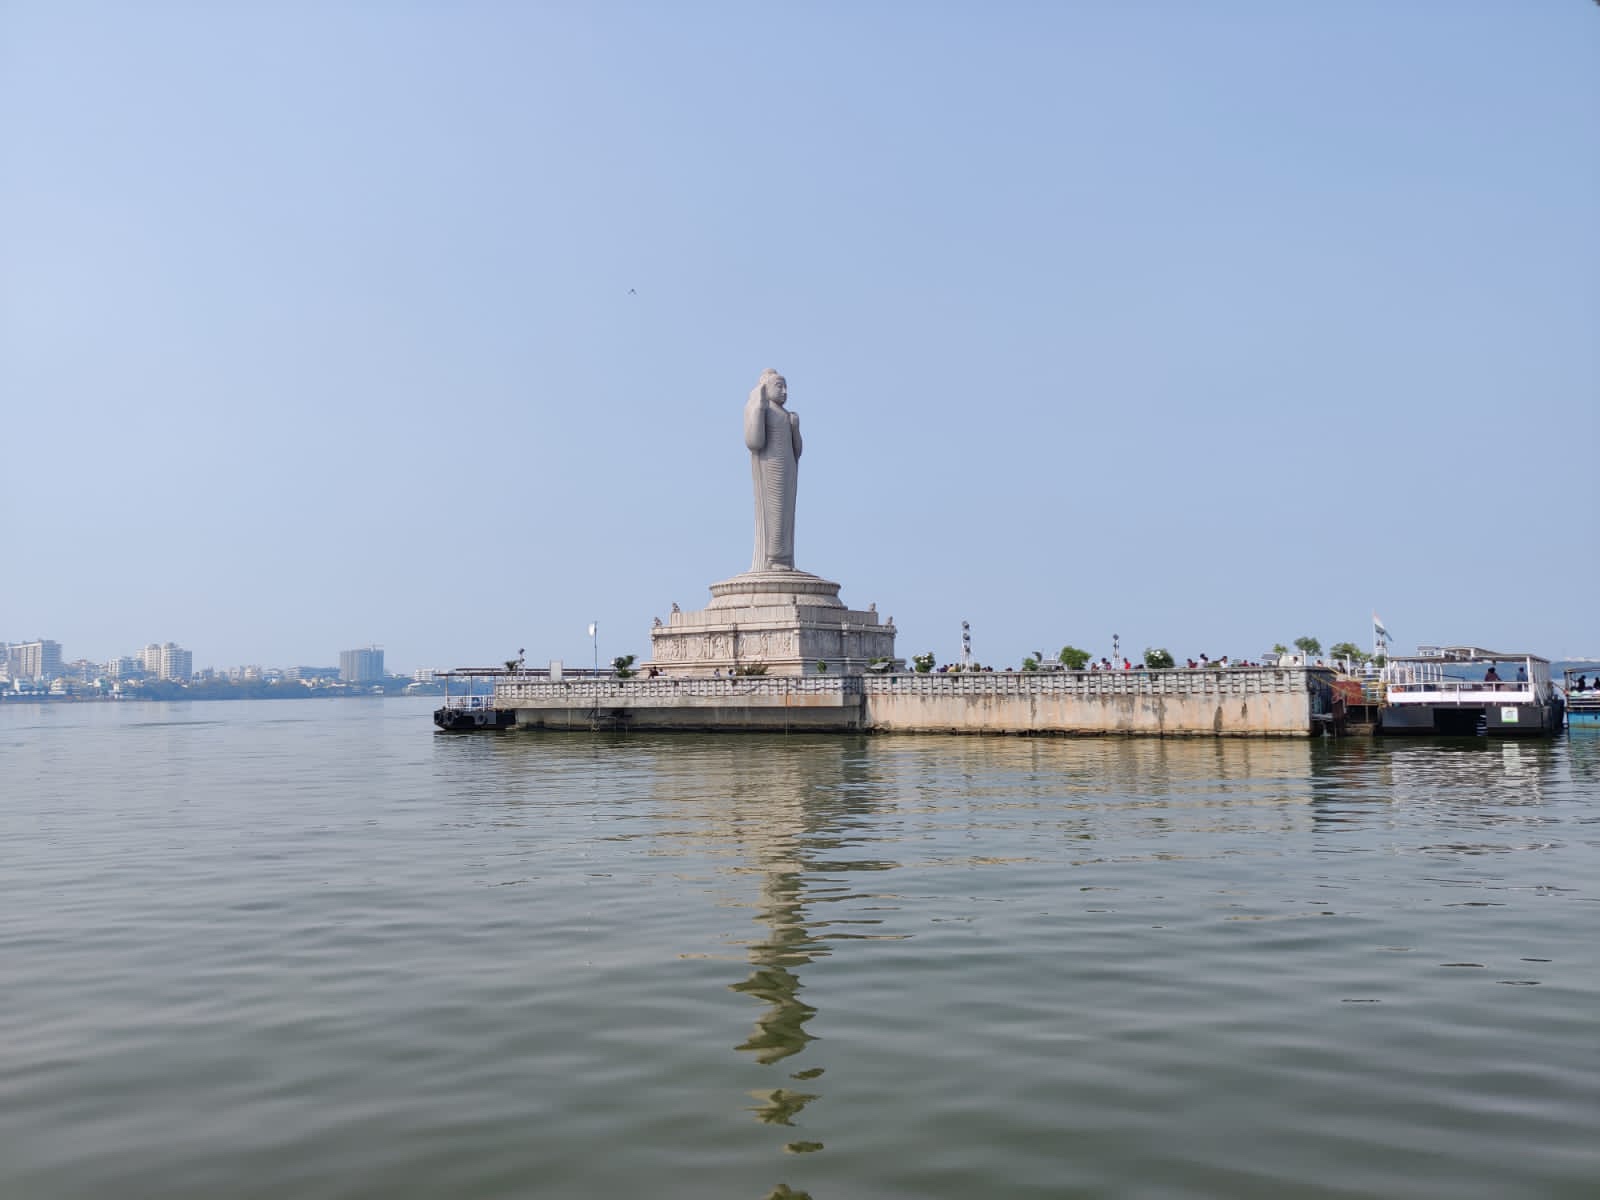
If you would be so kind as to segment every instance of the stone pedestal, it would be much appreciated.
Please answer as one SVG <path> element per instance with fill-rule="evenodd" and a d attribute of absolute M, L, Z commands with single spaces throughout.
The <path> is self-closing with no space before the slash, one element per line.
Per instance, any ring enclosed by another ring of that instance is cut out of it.
<path fill-rule="evenodd" d="M 881 623 L 874 606 L 865 611 L 850 610 L 838 599 L 839 584 L 797 569 L 751 571 L 711 585 L 712 601 L 704 610 L 675 612 L 652 630 L 651 667 L 666 676 L 729 674 L 761 664 L 770 675 L 815 674 L 819 660 L 826 663 L 827 673 L 852 674 L 864 672 L 872 658 L 894 658 L 895 629 L 892 622 Z"/>

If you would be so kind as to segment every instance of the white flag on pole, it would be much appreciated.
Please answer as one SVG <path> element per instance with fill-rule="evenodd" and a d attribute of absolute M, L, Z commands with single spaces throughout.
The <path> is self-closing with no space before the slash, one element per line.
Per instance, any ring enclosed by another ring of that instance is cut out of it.
<path fill-rule="evenodd" d="M 591 623 L 588 627 L 588 635 L 592 638 L 597 634 L 597 623 Z"/>
<path fill-rule="evenodd" d="M 1388 632 L 1375 610 L 1372 615 L 1373 625 L 1375 634 L 1380 638 L 1384 640 L 1388 640 L 1389 636 Z"/>

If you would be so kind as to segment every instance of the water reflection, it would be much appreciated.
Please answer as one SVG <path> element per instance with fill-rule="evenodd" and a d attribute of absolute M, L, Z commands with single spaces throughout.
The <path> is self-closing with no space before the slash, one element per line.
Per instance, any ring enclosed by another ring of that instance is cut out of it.
<path fill-rule="evenodd" d="M 729 988 L 763 1005 L 747 1035 L 733 1048 L 761 1066 L 783 1074 L 751 1094 L 747 1109 L 758 1123 L 795 1129 L 806 1109 L 822 1096 L 817 1084 L 827 1068 L 801 1058 L 818 1038 L 808 1027 L 818 1012 L 805 998 L 801 968 L 831 953 L 833 941 L 877 933 L 851 927 L 881 925 L 881 917 L 820 919 L 816 908 L 864 898 L 848 881 L 851 873 L 892 869 L 896 864 L 862 851 L 886 789 L 868 743 L 846 739 L 741 738 L 697 746 L 692 754 L 662 754 L 653 765 L 654 778 L 661 800 L 692 820 L 697 834 L 730 843 L 737 852 L 736 873 L 758 875 L 754 918 L 762 932 L 744 944 L 751 970 Z M 794 1138 L 783 1147 L 791 1155 L 823 1150 L 823 1142 Z M 805 1196 L 781 1184 L 771 1196 Z M 723 794 L 705 796 L 707 781 L 716 781 Z"/>
<path fill-rule="evenodd" d="M 1396 802 L 1437 804 L 1462 810 L 1489 801 L 1496 805 L 1543 805 L 1556 760 L 1554 743 L 1543 739 L 1536 741 L 1476 739 L 1472 740 L 1439 740 L 1418 744 L 1381 742 L 1379 780 Z"/>
<path fill-rule="evenodd" d="M 1568 749 L 1567 755 L 1572 781 L 1584 784 L 1600 784 L 1600 730 L 1589 728 L 1570 730 L 1565 738 Z"/>
<path fill-rule="evenodd" d="M 1182 1027 L 1187 1008 L 1169 997 L 1198 992 L 1232 1019 L 1232 1048 L 1247 1065 L 1262 1044 L 1300 1044 L 1308 1006 L 1343 1004 L 1339 1038 L 1373 1011 L 1389 1056 L 1348 1052 L 1371 1075 L 1430 1035 L 1407 1026 L 1408 1015 L 1455 1003 L 1465 1023 L 1485 1021 L 1477 985 L 1536 1004 L 1570 966 L 1525 904 L 1592 900 L 1592 889 L 1553 848 L 1581 846 L 1572 794 L 1600 777 L 1600 737 L 1575 745 L 1525 742 L 1232 741 L 928 738 L 831 739 L 613 737 L 442 739 L 434 760 L 443 780 L 487 787 L 452 818 L 532 826 L 527 862 L 549 869 L 553 814 L 580 838 L 560 850 L 684 893 L 686 912 L 717 901 L 708 925 L 665 916 L 649 930 L 657 946 L 711 963 L 679 976 L 675 998 L 700 1018 L 713 1011 L 694 1052 L 716 1116 L 742 1126 L 742 1150 L 755 1156 L 768 1197 L 805 1198 L 801 1186 L 848 1169 L 862 1151 L 828 1126 L 894 1108 L 893 1094 L 909 1093 L 935 1150 L 969 1134 L 978 1157 L 1044 1112 L 1087 1147 L 1105 1112 L 1123 1108 L 1131 1127 L 1176 1104 L 1186 1061 L 1237 1082 L 1235 1059 L 1148 1031 Z M 1026 1082 L 1029 1106 L 987 1108 L 960 1098 L 968 1044 Z M 1067 1083 L 1038 1065 L 1040 1046 L 1070 1035 L 1086 1065 Z M 886 971 L 914 972 L 893 1014 L 874 1010 L 869 988 Z M 662 1074 L 655 1110 L 673 1109 L 687 1075 L 680 1055 L 669 1078 L 645 1056 L 638 1072 Z M 853 939 L 915 936 L 898 956 Z M 885 1164 L 916 1154 L 917 1141 L 908 1133 L 884 1153 Z M 1328 1062 L 1348 1051 L 1329 1037 Z"/>

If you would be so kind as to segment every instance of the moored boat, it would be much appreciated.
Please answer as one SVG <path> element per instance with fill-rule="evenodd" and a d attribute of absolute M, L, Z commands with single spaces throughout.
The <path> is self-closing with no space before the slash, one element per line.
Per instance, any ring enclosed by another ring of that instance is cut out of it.
<path fill-rule="evenodd" d="M 494 680 L 511 673 L 517 665 L 513 661 L 503 671 L 499 668 L 460 668 L 439 674 L 445 684 L 444 704 L 433 712 L 434 724 L 443 732 L 468 732 L 511 728 L 514 722 L 514 712 L 496 707 L 493 689 Z M 467 694 L 450 695 L 451 680 L 464 679 L 467 685 Z M 488 680 L 488 694 L 479 694 L 475 687 L 480 680 Z"/>
<path fill-rule="evenodd" d="M 1592 666 L 1585 669 L 1569 668 L 1564 672 L 1566 719 L 1569 730 L 1587 729 L 1600 731 L 1600 671 Z"/>
<path fill-rule="evenodd" d="M 1419 647 L 1417 654 L 1390 658 L 1382 673 L 1386 691 L 1378 731 L 1383 734 L 1434 734 L 1460 736 L 1552 736 L 1562 728 L 1563 700 L 1551 677 L 1549 660 L 1531 653 L 1496 651 L 1474 646 Z"/>
<path fill-rule="evenodd" d="M 433 717 L 435 725 L 443 732 L 472 732 L 486 730 L 511 728 L 514 722 L 514 712 L 507 710 L 494 708 L 492 697 L 475 697 L 476 703 L 468 702 L 465 697 L 454 703 L 448 703 L 435 710 Z"/>

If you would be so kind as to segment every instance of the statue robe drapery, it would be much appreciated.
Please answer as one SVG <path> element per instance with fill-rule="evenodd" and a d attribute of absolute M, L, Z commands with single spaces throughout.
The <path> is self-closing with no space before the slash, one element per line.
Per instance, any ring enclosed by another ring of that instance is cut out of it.
<path fill-rule="evenodd" d="M 752 571 L 794 567 L 794 529 L 798 467 L 801 445 L 797 418 L 779 405 L 762 400 L 758 392 L 747 407 L 745 418 L 745 440 L 750 451 L 755 505 L 755 540 Z"/>

